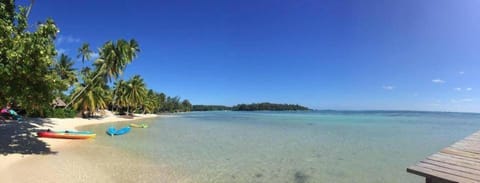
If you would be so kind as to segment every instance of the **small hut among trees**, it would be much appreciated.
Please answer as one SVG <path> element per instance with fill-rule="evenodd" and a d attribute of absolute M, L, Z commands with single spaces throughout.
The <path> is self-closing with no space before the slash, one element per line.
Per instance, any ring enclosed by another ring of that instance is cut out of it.
<path fill-rule="evenodd" d="M 55 108 L 64 108 L 66 107 L 66 103 L 61 99 L 58 97 L 52 101 L 52 106 Z"/>

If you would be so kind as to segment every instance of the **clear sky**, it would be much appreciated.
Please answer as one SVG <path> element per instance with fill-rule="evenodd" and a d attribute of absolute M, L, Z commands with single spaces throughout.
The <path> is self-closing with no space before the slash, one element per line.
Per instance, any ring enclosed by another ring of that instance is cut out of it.
<path fill-rule="evenodd" d="M 239 103 L 261 102 L 296 103 L 317 109 L 346 109 L 350 110 L 381 109 L 454 111 L 480 112 L 480 0 L 365 0 L 350 1 L 334 0 L 315 0 L 309 1 L 297 0 L 185 1 L 162 1 L 86 0 L 76 1 L 54 0 L 36 0 L 31 15 L 31 21 L 36 22 L 50 17 L 55 20 L 61 31 L 57 40 L 57 48 L 73 57 L 81 43 L 88 42 L 96 49 L 106 41 L 121 38 L 134 38 L 139 42 L 141 49 L 139 56 L 128 68 L 123 77 L 127 79 L 135 73 L 143 76 L 149 88 L 188 99 L 195 104 L 216 104 L 231 105 Z M 24 4 L 29 1 L 22 0 L 17 3 Z"/>

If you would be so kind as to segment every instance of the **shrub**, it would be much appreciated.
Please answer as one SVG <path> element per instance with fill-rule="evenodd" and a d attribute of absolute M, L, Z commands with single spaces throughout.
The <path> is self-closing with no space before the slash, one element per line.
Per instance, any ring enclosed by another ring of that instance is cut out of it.
<path fill-rule="evenodd" d="M 77 112 L 75 110 L 69 109 L 47 109 L 45 112 L 45 117 L 54 118 L 71 118 L 75 117 Z"/>

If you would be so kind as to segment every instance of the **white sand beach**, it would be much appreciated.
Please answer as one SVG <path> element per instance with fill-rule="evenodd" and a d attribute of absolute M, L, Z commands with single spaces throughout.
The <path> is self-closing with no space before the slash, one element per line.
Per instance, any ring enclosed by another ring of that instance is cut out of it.
<path fill-rule="evenodd" d="M 95 124 L 128 121 L 158 117 L 161 115 L 151 114 L 135 114 L 135 118 L 126 118 L 114 115 L 110 112 L 107 112 L 103 117 L 99 118 L 83 119 L 85 118 L 68 118 L 64 119 L 54 118 L 42 118 L 26 119 L 25 122 L 18 123 L 10 122 L 4 123 L 1 125 L 14 125 L 27 123 L 36 127 L 32 128 L 41 129 L 64 130 L 77 130 L 78 127 L 82 126 Z M 23 171 L 20 165 L 12 170 L 11 166 L 20 162 L 29 161 L 39 157 L 44 157 L 45 155 L 34 153 L 21 153 L 7 153 L 3 155 L 0 155 L 0 182 L 18 182 L 18 177 L 12 177 L 12 172 Z M 37 138 L 39 141 L 44 142 L 51 152 L 61 152 L 65 148 L 72 144 L 78 144 L 81 140 L 58 139 L 44 138 Z M 21 180 L 28 180 L 24 176 Z M 46 179 L 49 180 L 54 180 L 54 176 L 52 179 Z M 29 134 L 24 134 L 22 135 L 26 136 Z M 33 164 L 36 161 L 32 161 Z M 43 170 L 38 172 L 44 172 Z"/>

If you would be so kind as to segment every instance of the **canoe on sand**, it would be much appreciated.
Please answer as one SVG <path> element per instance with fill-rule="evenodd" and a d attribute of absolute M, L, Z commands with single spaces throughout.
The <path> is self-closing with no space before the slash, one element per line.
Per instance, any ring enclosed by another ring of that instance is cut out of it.
<path fill-rule="evenodd" d="M 130 126 L 136 128 L 146 128 L 149 126 L 146 124 L 137 124 L 131 123 Z"/>
<path fill-rule="evenodd" d="M 38 137 L 54 138 L 71 139 L 86 139 L 95 138 L 96 136 L 96 134 L 91 133 L 87 134 L 77 133 L 62 133 L 50 131 L 41 131 L 37 132 Z"/>

